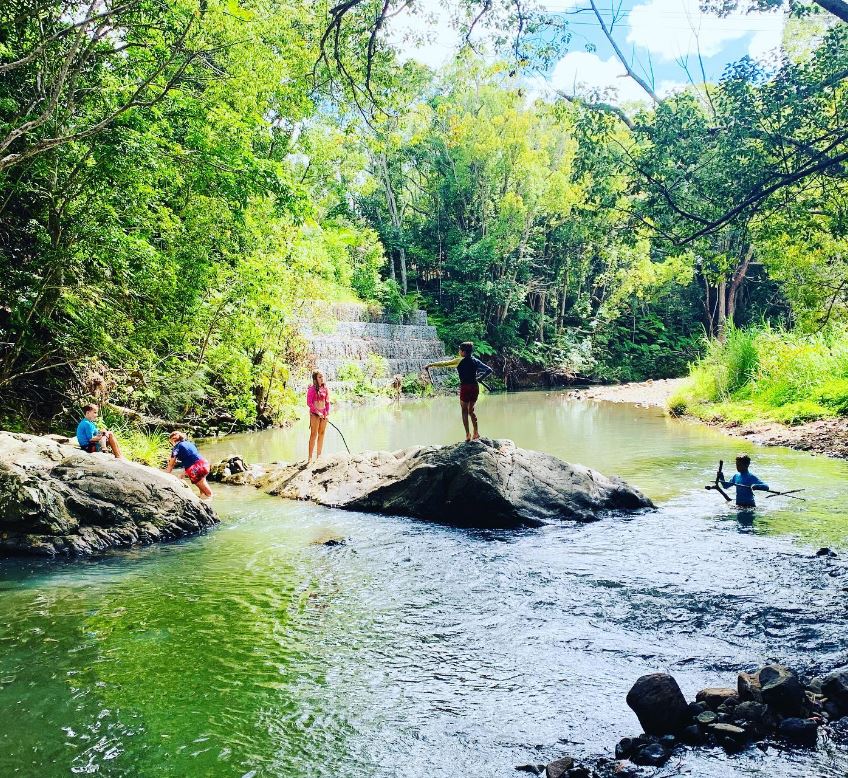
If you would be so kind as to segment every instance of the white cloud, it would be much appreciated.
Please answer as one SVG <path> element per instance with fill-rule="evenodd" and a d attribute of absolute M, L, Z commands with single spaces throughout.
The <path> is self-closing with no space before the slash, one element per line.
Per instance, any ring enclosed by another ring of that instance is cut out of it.
<path fill-rule="evenodd" d="M 439 0 L 419 0 L 414 5 L 406 8 L 386 24 L 387 40 L 397 51 L 401 61 L 413 59 L 434 69 L 438 69 L 452 59 L 459 47 L 460 37 L 448 11 Z"/>
<path fill-rule="evenodd" d="M 619 104 L 648 100 L 647 96 L 643 89 L 629 76 L 615 54 L 605 61 L 593 53 L 576 51 L 568 54 L 559 61 L 550 76 L 551 85 L 556 89 L 566 93 L 587 97 L 599 96 L 605 100 Z"/>
<path fill-rule="evenodd" d="M 649 0 L 632 8 L 628 17 L 629 23 L 628 42 L 644 48 L 660 59 L 669 61 L 695 54 L 700 50 L 702 56 L 709 57 L 719 53 L 726 42 L 743 38 L 754 32 L 750 54 L 759 57 L 766 51 L 780 45 L 785 16 L 781 11 L 746 13 L 744 9 L 737 10 L 724 17 L 700 12 L 699 0 Z"/>

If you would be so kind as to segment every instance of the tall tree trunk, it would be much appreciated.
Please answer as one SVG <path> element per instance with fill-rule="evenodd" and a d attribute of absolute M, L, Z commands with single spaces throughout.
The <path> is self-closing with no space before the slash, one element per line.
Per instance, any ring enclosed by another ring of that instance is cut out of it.
<path fill-rule="evenodd" d="M 716 336 L 720 342 L 724 342 L 726 335 L 727 304 L 726 289 L 726 281 L 721 280 L 716 287 L 717 312 L 716 317 Z"/>
<path fill-rule="evenodd" d="M 544 321 L 545 311 L 546 291 L 542 290 L 539 295 L 539 304 L 538 308 L 539 316 L 539 341 L 544 344 Z"/>
<path fill-rule="evenodd" d="M 400 264 L 401 287 L 404 295 L 408 293 L 406 261 L 402 220 L 389 173 L 386 156 L 383 152 L 374 157 L 380 171 L 386 197 L 387 205 L 390 217 L 398 242 L 398 256 Z M 391 266 L 392 277 L 394 280 L 394 265 Z"/>
<path fill-rule="evenodd" d="M 748 244 L 742 247 L 741 257 L 730 283 L 727 293 L 727 317 L 732 323 L 735 315 L 738 292 L 746 277 L 753 254 L 753 244 Z"/>

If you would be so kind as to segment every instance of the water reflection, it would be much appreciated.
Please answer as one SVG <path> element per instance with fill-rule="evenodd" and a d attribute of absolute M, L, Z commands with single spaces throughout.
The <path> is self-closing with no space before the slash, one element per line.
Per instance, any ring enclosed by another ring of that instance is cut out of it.
<path fill-rule="evenodd" d="M 740 444 L 703 428 L 666 419 L 654 411 L 569 401 L 559 394 L 485 398 L 481 413 L 484 429 L 630 479 L 661 504 L 653 514 L 515 532 L 463 531 L 419 521 L 341 512 L 272 498 L 250 489 L 218 488 L 215 501 L 225 523 L 203 537 L 83 563 L 0 562 L 0 775 L 241 776 L 387 778 L 401 773 L 488 778 L 515 775 L 514 765 L 572 754 L 608 753 L 615 740 L 638 726 L 623 701 L 631 682 L 643 672 L 672 671 L 689 698 L 702 686 L 732 684 L 737 671 L 774 658 L 808 671 L 848 663 L 847 573 L 841 558 L 814 558 L 814 547 L 844 540 L 846 465 L 782 450 L 756 450 L 757 469 L 776 485 L 809 484 L 817 500 L 741 511 L 702 489 Z M 387 447 L 455 439 L 460 428 L 454 401 L 440 400 L 391 407 L 345 409 L 334 417 L 353 447 Z M 848 773 L 845 748 L 828 744 L 821 751 L 752 752 L 730 757 L 713 751 L 687 753 L 679 771 L 698 776 L 842 777 Z M 294 458 L 306 443 L 296 431 L 276 431 L 220 441 L 204 448 L 215 457 L 237 452 L 256 461 Z M 346 538 L 344 545 L 323 546 L 327 538 Z"/>

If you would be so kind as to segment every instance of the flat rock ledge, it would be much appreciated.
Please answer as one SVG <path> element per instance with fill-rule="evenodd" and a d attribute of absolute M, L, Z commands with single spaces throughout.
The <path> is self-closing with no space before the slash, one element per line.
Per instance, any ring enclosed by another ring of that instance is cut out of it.
<path fill-rule="evenodd" d="M 110 549 L 171 540 L 199 532 L 219 522 L 211 507 L 199 499 L 188 486 L 171 475 L 147 466 L 115 458 L 109 454 L 87 454 L 58 436 L 39 436 L 0 432 L 0 555 L 31 555 L 51 557 L 79 557 L 95 555 Z"/>
<path fill-rule="evenodd" d="M 233 473 L 231 468 L 219 466 L 218 472 L 230 474 L 223 481 L 250 482 L 268 493 L 290 499 L 309 500 L 322 505 L 344 509 L 414 517 L 462 526 L 498 528 L 537 526 L 563 520 L 589 522 L 608 512 L 632 511 L 654 507 L 646 497 L 620 479 L 607 477 L 582 465 L 570 464 L 548 454 L 518 448 L 512 441 L 485 439 L 446 446 L 421 446 L 393 452 L 368 452 L 352 455 L 334 455 L 312 467 L 304 463 L 263 467 L 264 472 Z"/>

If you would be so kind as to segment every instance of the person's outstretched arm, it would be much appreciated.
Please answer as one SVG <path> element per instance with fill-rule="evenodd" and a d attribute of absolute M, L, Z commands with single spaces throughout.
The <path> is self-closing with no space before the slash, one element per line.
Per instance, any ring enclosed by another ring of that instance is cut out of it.
<path fill-rule="evenodd" d="M 424 370 L 428 370 L 431 368 L 442 368 L 457 367 L 461 360 L 461 357 L 457 357 L 453 359 L 431 363 L 425 366 Z"/>

